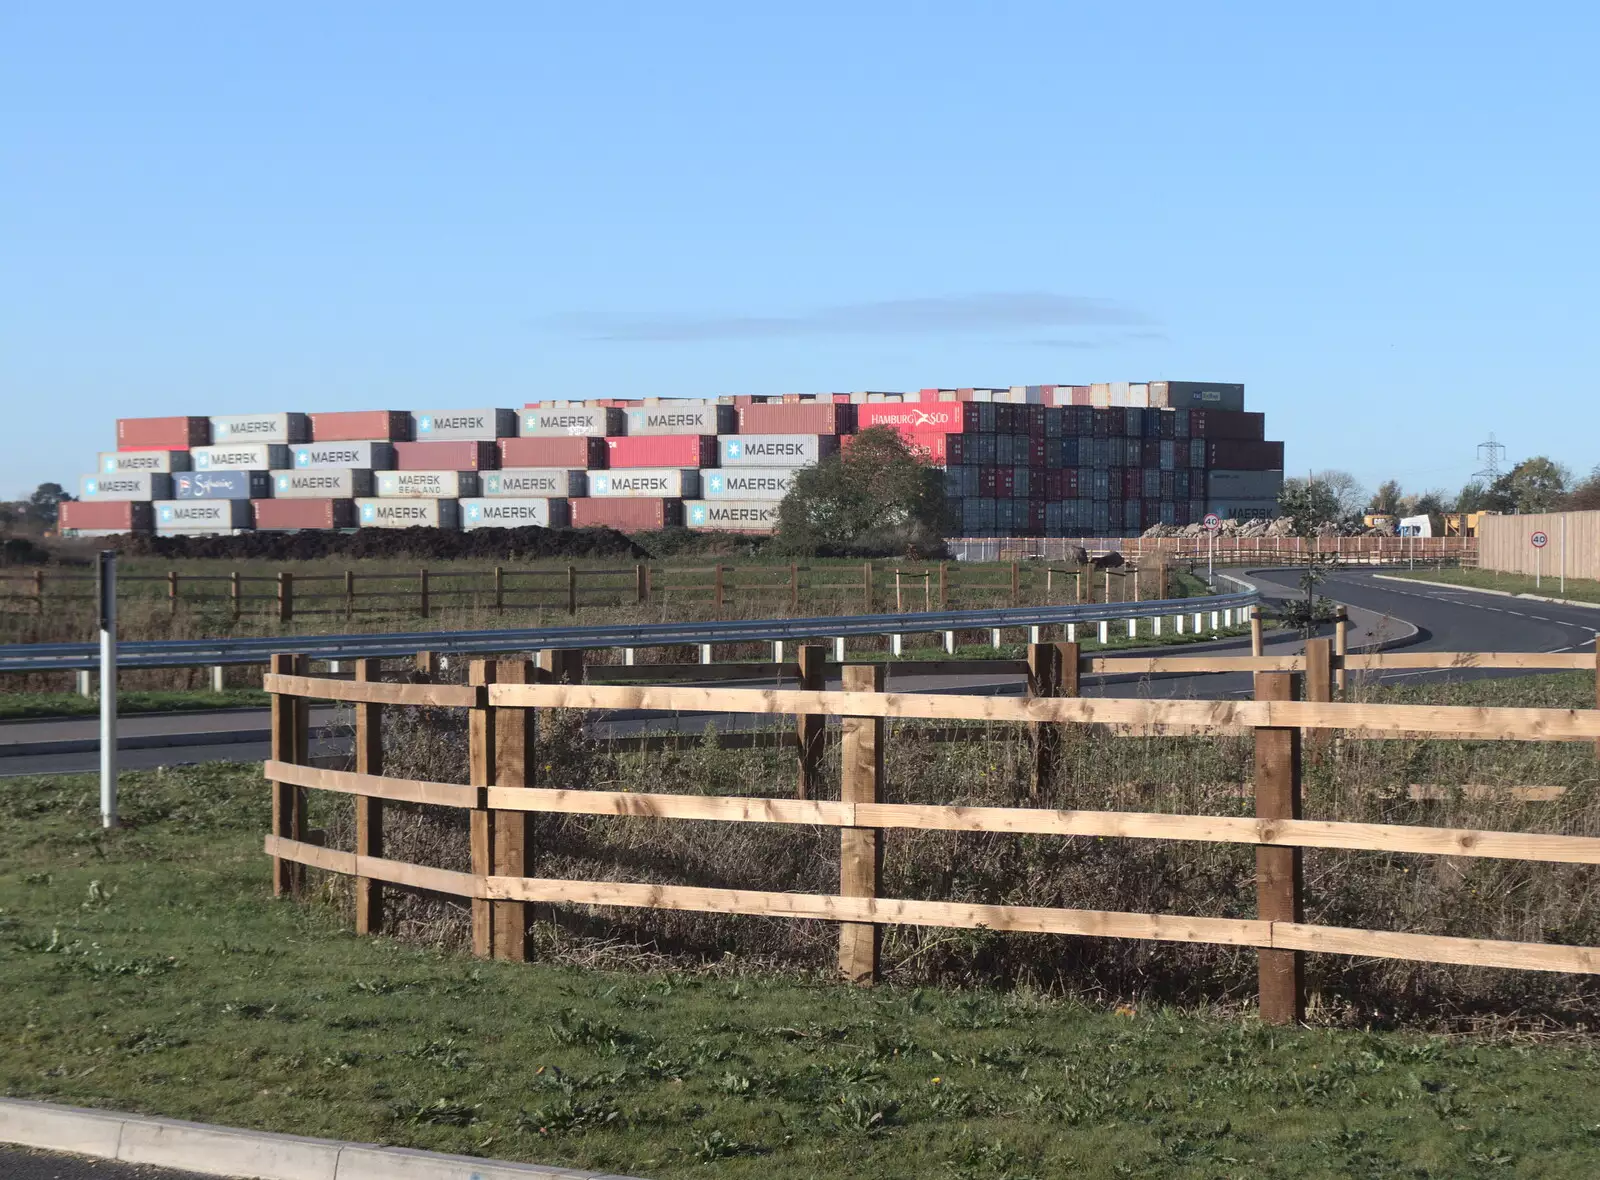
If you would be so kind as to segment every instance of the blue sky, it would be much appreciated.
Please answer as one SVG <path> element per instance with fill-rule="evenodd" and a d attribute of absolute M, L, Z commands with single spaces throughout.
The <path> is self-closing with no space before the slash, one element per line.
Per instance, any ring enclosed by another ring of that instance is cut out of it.
<path fill-rule="evenodd" d="M 683 395 L 1183 378 L 1242 381 L 1296 469 L 1343 466 L 1365 481 L 1457 488 L 1476 467 L 1473 446 L 1495 431 L 1514 459 L 1543 451 L 1584 472 L 1600 460 L 1597 401 L 1596 16 L 1593 6 L 1442 4 L 708 4 L 110 3 L 16 0 L 0 9 L 0 377 L 4 495 L 87 471 L 121 415 L 521 404 L 540 397 Z"/>

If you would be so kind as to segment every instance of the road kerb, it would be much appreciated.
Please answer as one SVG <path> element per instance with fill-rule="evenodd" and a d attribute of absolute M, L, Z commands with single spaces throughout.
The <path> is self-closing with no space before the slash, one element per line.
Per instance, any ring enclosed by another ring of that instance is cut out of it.
<path fill-rule="evenodd" d="M 171 1168 L 245 1180 L 637 1180 L 627 1177 L 542 1165 L 518 1163 L 240 1129 L 168 1119 L 63 1106 L 28 1100 L 0 1098 L 0 1143 L 142 1165 Z"/>

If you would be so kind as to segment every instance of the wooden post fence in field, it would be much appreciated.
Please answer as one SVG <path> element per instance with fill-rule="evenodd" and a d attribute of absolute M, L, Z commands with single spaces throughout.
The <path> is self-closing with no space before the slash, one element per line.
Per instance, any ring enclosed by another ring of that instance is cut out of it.
<path fill-rule="evenodd" d="M 381 703 L 361 702 L 354 704 L 355 723 L 354 746 L 356 773 L 378 776 L 383 774 L 382 716 L 384 707 Z M 355 800 L 355 851 L 357 856 L 381 858 L 383 854 L 383 801 L 379 798 L 358 795 Z M 383 921 L 383 899 L 381 881 L 358 875 L 355 880 L 355 929 L 358 934 L 375 934 L 381 930 Z M 362 683 L 381 682 L 382 661 L 373 657 L 355 660 L 355 681 Z"/>
<path fill-rule="evenodd" d="M 648 569 L 644 564 L 639 563 L 634 566 L 635 580 L 635 598 L 636 604 L 647 604 L 649 600 L 649 588 Z"/>
<path fill-rule="evenodd" d="M 293 620 L 293 574 L 288 572 L 280 572 L 277 577 L 277 605 L 279 621 L 286 622 Z"/>
<path fill-rule="evenodd" d="M 1016 607 L 1021 603 L 1020 568 L 1019 562 L 1014 561 L 1010 563 L 1010 596 L 1011 606 Z"/>
<path fill-rule="evenodd" d="M 476 787 L 494 787 L 496 738 L 495 713 L 488 706 L 484 697 L 468 709 L 469 784 Z M 471 870 L 474 875 L 490 876 L 494 871 L 493 831 L 490 812 L 481 804 L 471 809 L 469 835 Z M 491 903 L 488 898 L 474 897 L 471 901 L 471 936 L 474 955 L 484 959 L 493 955 L 493 932 Z M 469 663 L 469 685 L 475 688 L 495 683 L 495 662 L 479 659 Z"/>
<path fill-rule="evenodd" d="M 304 764 L 306 744 L 299 724 L 304 712 L 301 698 L 283 695 L 274 695 L 271 709 L 271 747 L 274 760 L 296 766 Z M 305 838 L 304 791 L 291 784 L 275 781 L 271 787 L 273 833 L 281 838 L 302 842 Z M 273 887 L 275 897 L 299 892 L 304 876 L 303 868 L 288 859 L 273 858 Z M 299 675 L 304 662 L 289 654 L 271 656 L 269 667 L 272 673 L 280 675 Z"/>
<path fill-rule="evenodd" d="M 493 570 L 493 584 L 494 608 L 497 613 L 504 613 L 504 567 L 496 565 Z"/>
<path fill-rule="evenodd" d="M 724 567 L 720 562 L 714 566 L 713 597 L 715 609 L 720 613 L 724 606 Z"/>
<path fill-rule="evenodd" d="M 575 566 L 569 564 L 566 569 L 567 579 L 567 612 L 575 615 L 577 608 L 577 571 Z"/>
<path fill-rule="evenodd" d="M 862 584 L 863 604 L 863 613 L 871 613 L 873 609 L 873 563 L 869 561 L 863 564 Z"/>
<path fill-rule="evenodd" d="M 169 602 L 169 613 L 176 615 L 179 597 L 179 573 L 175 570 L 169 570 L 167 576 L 167 594 Z"/>
<path fill-rule="evenodd" d="M 229 576 L 229 593 L 232 619 L 237 622 L 241 616 L 242 606 L 242 579 L 239 571 L 232 571 Z"/>
<path fill-rule="evenodd" d="M 949 609 L 949 562 L 940 562 L 938 569 L 938 598 L 941 611 Z"/>
<path fill-rule="evenodd" d="M 422 568 L 419 572 L 419 613 L 422 618 L 430 617 L 430 593 L 429 574 L 427 568 Z"/>
<path fill-rule="evenodd" d="M 798 614 L 800 605 L 800 570 L 797 563 L 791 563 L 789 569 L 790 608 L 792 614 Z"/>
<path fill-rule="evenodd" d="M 1327 638 L 1313 638 L 1306 641 L 1304 684 L 1306 700 L 1316 702 L 1331 702 L 1333 698 L 1333 676 L 1332 641 Z M 1326 752 L 1331 740 L 1331 731 L 1324 729 L 1310 729 L 1304 735 L 1306 750 L 1315 758 L 1321 758 Z"/>
<path fill-rule="evenodd" d="M 440 671 L 440 656 L 438 652 L 430 651 L 416 653 L 414 661 L 414 675 L 417 680 L 426 683 L 438 683 Z"/>
<path fill-rule="evenodd" d="M 1047 794 L 1054 770 L 1060 727 L 1052 723 L 1034 722 L 1030 724 L 1033 760 L 1028 793 L 1030 802 L 1036 803 Z M 1060 647 L 1050 643 L 1029 643 L 1027 651 L 1027 687 L 1029 695 L 1035 697 L 1053 697 L 1058 695 L 1061 677 L 1062 656 Z"/>
<path fill-rule="evenodd" d="M 494 758 L 492 786 L 511 789 L 533 787 L 536 762 L 536 713 L 534 709 L 501 707 L 493 711 Z M 490 836 L 493 873 L 498 876 L 522 877 L 530 875 L 534 836 L 532 811 L 498 810 L 490 812 Z M 528 956 L 527 936 L 529 909 L 527 902 L 508 900 L 491 902 L 491 950 L 495 958 L 525 962 Z M 545 679 L 541 670 L 528 660 L 499 660 L 494 665 L 495 683 L 540 683 Z"/>
<path fill-rule="evenodd" d="M 1266 821 L 1301 820 L 1301 737 L 1299 728 L 1262 726 L 1255 729 L 1255 802 L 1257 819 Z M 1259 846 L 1257 850 L 1257 918 L 1266 922 L 1302 923 L 1303 859 L 1301 847 Z M 1297 1024 L 1304 1019 L 1303 953 L 1298 950 L 1260 949 L 1258 970 L 1259 1004 L 1262 1021 L 1275 1024 Z M 1297 696 L 1294 673 L 1264 672 L 1255 673 L 1255 699 L 1259 701 L 1293 701 Z"/>
<path fill-rule="evenodd" d="M 877 717 L 846 717 L 842 719 L 841 804 L 878 804 L 883 768 L 884 719 Z M 841 827 L 840 896 L 858 898 L 877 898 L 880 888 L 882 860 L 881 836 L 875 828 Z M 844 979 L 857 984 L 872 984 L 877 978 L 882 927 L 876 923 L 844 922 L 840 926 L 839 966 Z M 844 692 L 881 693 L 884 685 L 885 667 L 878 665 L 846 665 L 840 670 Z"/>
<path fill-rule="evenodd" d="M 798 744 L 796 798 L 805 801 L 816 796 L 824 744 L 826 717 L 820 714 L 801 713 L 796 715 L 796 727 Z M 826 648 L 821 645 L 802 644 L 797 651 L 800 686 L 802 690 L 821 692 L 825 687 L 825 668 Z"/>
<path fill-rule="evenodd" d="M 1339 605 L 1335 612 L 1334 648 L 1335 684 L 1339 699 L 1344 699 L 1347 683 L 1347 671 L 1345 661 L 1348 651 L 1349 620 L 1347 606 Z M 1252 618 L 1257 617 L 1257 612 L 1253 611 Z"/>
<path fill-rule="evenodd" d="M 355 607 L 356 587 L 355 589 L 356 575 L 353 570 L 345 570 L 344 575 L 344 592 L 345 614 L 347 619 L 353 617 Z"/>

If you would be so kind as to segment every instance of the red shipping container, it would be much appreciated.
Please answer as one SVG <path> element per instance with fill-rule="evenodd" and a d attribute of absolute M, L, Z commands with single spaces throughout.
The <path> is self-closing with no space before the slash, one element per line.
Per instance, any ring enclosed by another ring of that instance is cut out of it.
<path fill-rule="evenodd" d="M 608 454 L 608 466 L 612 468 L 654 467 L 667 468 L 705 468 L 718 466 L 718 441 L 716 435 L 643 435 L 628 437 L 612 437 L 604 439 Z"/>
<path fill-rule="evenodd" d="M 345 529 L 357 527 L 354 501 L 350 499 L 260 499 L 252 501 L 256 529 L 269 531 Z"/>
<path fill-rule="evenodd" d="M 976 430 L 978 425 L 978 407 L 969 403 L 955 402 L 919 402 L 915 403 L 867 403 L 856 406 L 858 431 L 877 426 L 887 426 L 905 432 L 934 432 L 957 433 Z"/>
<path fill-rule="evenodd" d="M 1180 410 L 1175 412 L 1188 414 L 1189 424 L 1189 438 L 1203 438 L 1208 436 L 1208 411 L 1191 409 L 1187 411 Z"/>
<path fill-rule="evenodd" d="M 1160 468 L 1160 440 L 1156 438 L 1146 438 L 1140 440 L 1141 458 L 1141 466 L 1148 468 Z"/>
<path fill-rule="evenodd" d="M 991 498 L 996 497 L 997 469 L 992 467 L 984 467 L 979 469 L 978 482 L 978 496 L 984 498 Z"/>
<path fill-rule="evenodd" d="M 913 448 L 923 453 L 929 463 L 938 466 L 946 466 L 949 461 L 950 438 L 958 439 L 963 436 L 934 432 L 914 432 L 909 435 L 907 440 Z M 846 435 L 841 438 L 841 444 L 847 444 L 853 435 Z"/>
<path fill-rule="evenodd" d="M 843 435 L 853 432 L 855 420 L 854 409 L 849 403 L 840 404 L 829 401 L 741 406 L 739 413 L 739 432 L 743 434 L 794 434 Z"/>
<path fill-rule="evenodd" d="M 578 528 L 607 527 L 626 532 L 651 530 L 682 526 L 684 517 L 682 499 L 668 499 L 619 497 L 585 497 L 568 500 L 572 527 Z"/>
<path fill-rule="evenodd" d="M 555 437 L 503 438 L 498 440 L 501 468 L 537 467 L 579 469 L 604 469 L 607 465 L 608 451 L 605 438 L 579 436 Z"/>
<path fill-rule="evenodd" d="M 1206 419 L 1205 437 L 1212 439 L 1264 440 L 1264 413 L 1255 412 L 1208 410 L 1204 412 Z"/>
<path fill-rule="evenodd" d="M 1015 494 L 1014 468 L 1010 466 L 995 468 L 995 497 L 1008 499 L 1014 498 Z"/>
<path fill-rule="evenodd" d="M 193 446 L 210 445 L 210 419 L 205 417 L 173 417 L 117 419 L 117 450 L 186 450 Z"/>
<path fill-rule="evenodd" d="M 150 532 L 153 526 L 153 509 L 149 501 L 112 501 L 80 500 L 61 502 L 58 523 L 61 530 L 113 530 L 125 532 Z"/>
<path fill-rule="evenodd" d="M 328 412 L 310 414 L 312 442 L 349 441 L 403 441 L 411 438 L 412 420 L 409 411 L 376 410 L 374 411 Z"/>
<path fill-rule="evenodd" d="M 396 470 L 440 471 L 494 470 L 499 466 L 499 451 L 493 441 L 475 441 L 401 442 L 394 444 Z"/>
<path fill-rule="evenodd" d="M 1043 535 L 1046 529 L 1046 503 L 1042 500 L 1033 500 L 1029 502 L 1028 515 L 1028 527 L 1030 535 Z"/>

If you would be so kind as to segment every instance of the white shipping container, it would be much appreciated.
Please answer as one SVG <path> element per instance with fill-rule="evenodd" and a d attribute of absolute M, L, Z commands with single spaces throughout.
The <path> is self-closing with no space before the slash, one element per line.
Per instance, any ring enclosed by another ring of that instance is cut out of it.
<path fill-rule="evenodd" d="M 575 403 L 567 405 L 545 406 L 524 409 L 520 416 L 519 429 L 521 437 L 558 437 L 579 436 L 596 437 L 617 436 L 623 434 L 626 427 L 626 417 L 620 409 L 613 407 L 590 407 Z"/>
<path fill-rule="evenodd" d="M 477 496 L 479 489 L 478 473 L 469 471 L 381 471 L 375 473 L 376 498 L 455 499 L 462 496 Z"/>
<path fill-rule="evenodd" d="M 262 443 L 231 443 L 192 448 L 190 453 L 194 471 L 279 470 L 289 468 L 291 461 L 289 448 L 283 444 Z"/>
<path fill-rule="evenodd" d="M 775 531 L 778 523 L 779 501 L 727 500 L 686 500 L 684 505 L 686 525 L 691 528 L 732 531 L 768 533 Z"/>
<path fill-rule="evenodd" d="M 251 501 L 244 499 L 216 499 L 212 500 L 161 500 L 153 503 L 157 535 L 169 535 L 181 533 L 217 533 L 250 528 L 253 518 Z"/>
<path fill-rule="evenodd" d="M 470 410 L 421 410 L 412 412 L 413 438 L 417 441 L 488 441 L 516 435 L 518 414 L 510 409 L 485 408 Z"/>
<path fill-rule="evenodd" d="M 467 498 L 460 501 L 461 527 L 465 530 L 484 528 L 507 528 L 533 526 L 544 527 L 566 527 L 570 519 L 566 498 L 521 497 L 502 497 L 498 498 Z"/>
<path fill-rule="evenodd" d="M 574 498 L 588 496 L 588 476 L 586 471 L 562 468 L 509 468 L 480 474 L 481 496 L 486 497 L 551 498 Z"/>
<path fill-rule="evenodd" d="M 773 434 L 736 434 L 719 437 L 719 461 L 722 467 L 783 467 L 790 468 L 812 466 L 838 450 L 838 438 L 831 435 Z"/>
<path fill-rule="evenodd" d="M 293 468 L 301 470 L 323 468 L 342 468 L 371 470 L 386 470 L 394 468 L 395 452 L 392 443 L 377 441 L 318 442 L 293 449 Z"/>
<path fill-rule="evenodd" d="M 348 468 L 320 468 L 303 471 L 280 471 L 272 473 L 274 498 L 348 499 L 373 495 L 373 473 L 368 470 Z"/>
<path fill-rule="evenodd" d="M 682 498 L 699 496 L 699 473 L 698 469 L 635 468 L 590 472 L 588 476 L 589 497 L 620 497 Z"/>
<path fill-rule="evenodd" d="M 459 528 L 459 504 L 456 499 L 360 498 L 356 502 L 359 527 L 405 528 L 412 527 Z"/>
<path fill-rule="evenodd" d="M 724 469 L 709 468 L 700 470 L 700 495 L 707 500 L 718 499 L 780 500 L 787 495 L 800 468 L 771 468 Z"/>
<path fill-rule="evenodd" d="M 147 501 L 172 499 L 172 479 L 169 474 L 149 471 L 135 471 L 122 473 L 82 475 L 79 482 L 81 499 L 103 501 Z"/>
<path fill-rule="evenodd" d="M 212 445 L 244 443 L 296 444 L 310 441 L 310 423 L 307 414 L 284 412 L 212 416 L 210 420 Z"/>
<path fill-rule="evenodd" d="M 628 433 L 632 435 L 716 435 L 737 431 L 737 416 L 733 407 L 710 404 L 683 405 L 676 403 L 663 403 L 654 406 L 630 410 L 627 415 Z"/>
<path fill-rule="evenodd" d="M 187 450 L 172 451 L 162 450 L 146 451 L 123 451 L 99 453 L 96 465 L 100 474 L 119 474 L 129 472 L 147 472 L 169 474 L 173 472 L 190 470 L 191 464 L 190 455 Z"/>

